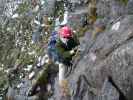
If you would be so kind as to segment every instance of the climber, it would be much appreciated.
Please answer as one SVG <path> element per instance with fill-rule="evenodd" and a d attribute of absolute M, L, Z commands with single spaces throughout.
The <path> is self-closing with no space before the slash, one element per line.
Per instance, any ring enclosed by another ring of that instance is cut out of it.
<path fill-rule="evenodd" d="M 58 62 L 58 57 L 55 45 L 56 45 L 57 37 L 58 39 L 58 34 L 57 34 L 59 30 L 62 25 L 61 22 L 63 18 L 62 13 L 60 10 L 59 14 L 55 20 L 55 27 L 53 31 L 54 32 L 51 32 L 48 43 L 47 51 L 49 56 L 49 59 L 55 63 L 56 63 L 57 60 Z M 64 21 L 63 24 L 64 26 Z"/>
<path fill-rule="evenodd" d="M 54 62 L 58 61 L 58 57 L 56 49 L 55 48 L 57 47 L 55 47 L 58 36 L 58 34 L 56 33 L 58 33 L 60 28 L 66 26 L 66 25 L 68 22 L 68 11 L 65 11 L 64 16 L 64 18 L 61 17 L 63 17 L 61 12 L 59 12 L 59 16 L 56 18 L 55 22 L 55 26 L 54 30 L 51 34 L 50 39 L 49 37 L 48 48 L 48 53 L 50 60 L 52 60 Z M 63 18 L 63 22 L 62 20 Z"/>
<path fill-rule="evenodd" d="M 53 75 L 53 72 L 58 72 L 54 70 L 56 69 L 57 70 L 59 69 L 54 66 L 56 66 L 55 64 L 57 60 L 58 62 L 58 56 L 56 50 L 56 41 L 58 37 L 58 34 L 57 34 L 60 27 L 60 19 L 61 15 L 58 17 L 57 18 L 55 22 L 55 30 L 54 28 L 53 32 L 51 32 L 48 42 L 47 51 L 48 56 L 49 60 L 48 58 L 48 62 L 49 63 L 45 64 L 45 69 L 42 70 L 38 76 L 36 80 L 32 86 L 33 87 L 29 90 L 28 95 L 28 96 L 32 96 L 39 92 L 38 90 L 37 92 L 37 88 L 40 87 L 46 88 L 45 89 L 45 93 L 46 91 L 48 92 L 46 89 L 47 84 L 51 83 L 52 82 L 48 82 L 50 78 L 51 74 L 51 72 L 50 74 L 51 70 Z M 54 76 L 56 76 L 55 74 Z"/>
<path fill-rule="evenodd" d="M 71 62 L 72 58 L 75 53 L 77 49 L 76 50 L 76 46 L 78 46 L 79 42 L 75 34 L 74 35 L 72 31 L 66 24 L 63 28 L 62 26 L 61 29 L 59 31 L 59 38 L 56 44 L 56 47 L 59 59 L 59 86 L 62 88 L 64 81 L 66 81 L 65 76 L 65 71 L 66 67 L 71 66 Z"/>

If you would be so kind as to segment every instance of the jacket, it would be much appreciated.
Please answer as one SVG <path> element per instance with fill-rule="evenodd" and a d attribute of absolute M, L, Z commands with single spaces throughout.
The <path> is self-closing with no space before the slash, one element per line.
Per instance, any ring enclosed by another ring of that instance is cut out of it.
<path fill-rule="evenodd" d="M 71 54 L 70 53 L 71 50 L 75 48 L 75 47 L 79 45 L 79 42 L 76 36 L 74 36 L 74 37 L 69 39 L 67 43 L 68 44 L 65 44 L 59 39 L 56 44 L 57 54 L 58 52 L 59 58 L 59 62 L 61 62 L 67 65 L 69 65 L 72 59 L 73 55 Z"/>

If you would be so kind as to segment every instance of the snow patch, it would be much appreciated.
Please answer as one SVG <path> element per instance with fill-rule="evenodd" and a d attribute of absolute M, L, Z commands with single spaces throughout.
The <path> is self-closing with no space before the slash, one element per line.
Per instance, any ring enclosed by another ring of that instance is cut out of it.
<path fill-rule="evenodd" d="M 117 30 L 119 29 L 120 25 L 120 21 L 116 23 L 112 26 L 112 30 L 118 31 Z"/>

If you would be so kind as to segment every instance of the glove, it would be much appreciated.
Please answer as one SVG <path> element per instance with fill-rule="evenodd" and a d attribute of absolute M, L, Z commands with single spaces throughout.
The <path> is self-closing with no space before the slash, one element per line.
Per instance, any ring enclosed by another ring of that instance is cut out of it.
<path fill-rule="evenodd" d="M 70 53 L 72 55 L 76 52 L 73 50 L 71 50 Z"/>

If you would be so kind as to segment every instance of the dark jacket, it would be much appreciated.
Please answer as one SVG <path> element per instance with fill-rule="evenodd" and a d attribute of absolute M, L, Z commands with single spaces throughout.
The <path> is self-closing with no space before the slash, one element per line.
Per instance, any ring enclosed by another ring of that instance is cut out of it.
<path fill-rule="evenodd" d="M 66 46 L 66 44 L 65 44 L 59 39 L 56 44 L 56 48 L 59 56 L 59 61 L 67 65 L 69 65 L 72 59 L 72 56 L 74 55 L 70 54 L 70 52 L 71 50 L 75 48 L 75 47 L 79 45 L 79 42 L 76 36 L 74 36 L 74 37 L 69 39 Z"/>

